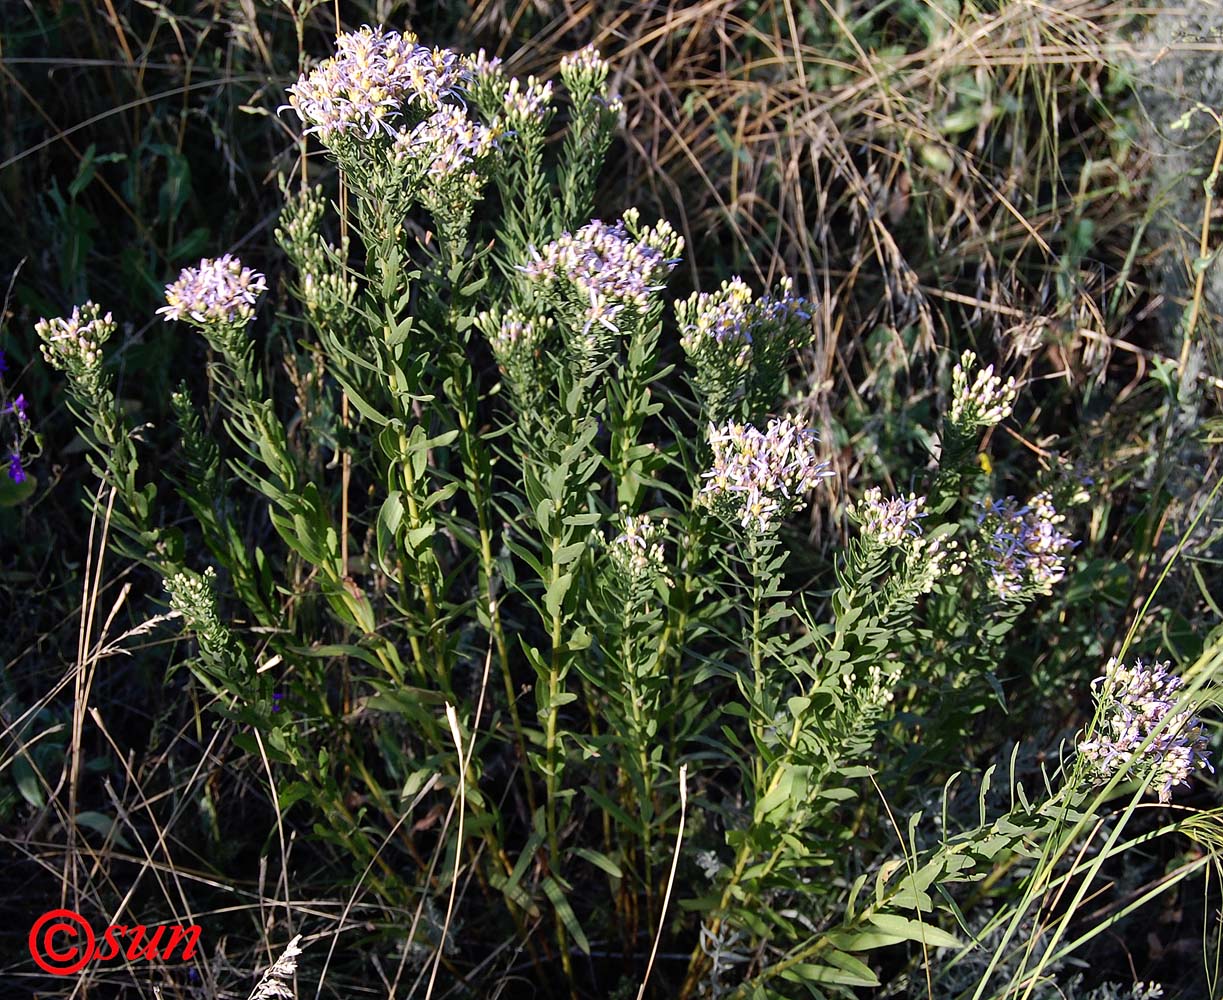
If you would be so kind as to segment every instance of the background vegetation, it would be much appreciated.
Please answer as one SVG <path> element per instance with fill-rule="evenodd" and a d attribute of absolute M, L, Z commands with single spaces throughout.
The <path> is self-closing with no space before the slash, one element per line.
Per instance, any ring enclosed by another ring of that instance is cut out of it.
<path fill-rule="evenodd" d="M 513 73 L 551 72 L 561 55 L 592 41 L 610 61 L 626 113 L 596 195 L 607 219 L 631 206 L 674 223 L 690 247 L 669 291 L 681 297 L 740 272 L 764 288 L 786 273 L 815 304 L 814 339 L 786 383 L 786 397 L 819 428 L 837 474 L 829 501 L 813 505 L 798 563 L 822 561 L 847 539 L 846 503 L 872 482 L 908 492 L 896 471 L 923 467 L 954 360 L 968 346 L 1029 384 L 1013 419 L 993 431 L 987 462 L 1018 496 L 1067 455 L 1091 481 L 1074 576 L 1007 645 L 995 670 L 1006 696 L 982 712 L 959 751 L 972 812 L 981 773 L 1024 742 L 1055 748 L 1090 720 L 1089 683 L 1138 619 L 1144 650 L 1188 667 L 1220 636 L 1219 511 L 1213 506 L 1223 368 L 1214 177 L 1223 138 L 1222 13 L 1214 3 L 1183 10 L 1093 2 L 923 0 L 717 3 L 344 3 L 341 24 L 409 26 L 427 43 L 502 53 Z M 6 223 L 0 266 L 7 292 L 0 342 L 13 384 L 26 396 L 40 453 L 27 463 L 32 483 L 0 493 L 0 823 L 10 861 L 0 871 L 0 972 L 19 996 L 39 989 L 24 949 L 32 917 L 68 899 L 104 911 L 129 892 L 142 921 L 206 921 L 210 980 L 242 996 L 288 934 L 280 923 L 290 908 L 321 956 L 350 921 L 348 872 L 303 829 L 279 827 L 266 773 L 202 712 L 195 687 L 164 675 L 189 650 L 173 629 L 146 624 L 166 609 L 160 583 L 144 569 L 107 555 L 93 510 L 98 491 L 61 400 L 60 378 L 40 361 L 33 323 L 87 298 L 124 304 L 118 344 L 119 397 L 155 455 L 177 449 L 169 393 L 179 380 L 200 381 L 205 348 L 153 318 L 164 284 L 197 258 L 231 249 L 280 284 L 274 238 L 281 198 L 276 179 L 297 164 L 296 120 L 276 113 L 301 68 L 329 51 L 337 29 L 335 4 L 265 0 L 26 2 L 8 4 L 0 31 L 0 191 Z M 1089 942 L 1079 986 L 1071 964 L 1058 973 L 1064 994 L 1083 997 L 1107 981 L 1162 980 L 1168 996 L 1212 996 L 1201 962 L 1204 929 L 1217 932 L 1217 881 L 1185 880 Z M 1087 918 L 1095 926 L 1209 849 L 1194 840 L 1166 838 L 1117 862 Z M 324 994 L 385 995 L 392 980 L 375 905 L 354 904 L 369 928 L 340 938 L 323 981 Z M 192 996 L 194 970 L 161 974 L 133 965 L 98 988 L 149 996 L 154 982 Z M 498 970 L 505 996 L 523 995 L 534 957 L 508 947 Z M 618 954 L 584 973 L 589 996 L 609 996 L 621 981 Z M 1200 782 L 1181 804 L 1212 808 L 1218 790 Z M 245 528 L 253 540 L 269 529 L 252 510 Z M 1037 776 L 1042 760 L 1019 757 L 1018 773 Z M 425 835 L 444 818 L 428 813 L 416 822 Z"/>

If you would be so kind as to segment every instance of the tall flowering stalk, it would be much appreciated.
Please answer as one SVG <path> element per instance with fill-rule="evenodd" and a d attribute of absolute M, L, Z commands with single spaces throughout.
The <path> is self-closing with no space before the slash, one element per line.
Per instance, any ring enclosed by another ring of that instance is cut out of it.
<path fill-rule="evenodd" d="M 155 483 L 137 484 L 138 464 L 131 427 L 119 407 L 113 388 L 113 376 L 104 368 L 103 347 L 117 329 L 113 316 L 91 301 L 74 308 L 70 316 L 39 320 L 35 325 L 45 362 L 66 375 L 73 407 L 80 421 L 91 429 L 84 437 L 92 449 L 91 463 L 101 479 L 115 489 L 122 503 L 113 520 L 131 541 L 129 554 L 142 560 L 174 563 L 178 560 L 177 544 L 161 532 L 152 519 L 151 508 L 157 492 Z"/>
<path fill-rule="evenodd" d="M 996 375 L 992 364 L 980 368 L 977 356 L 973 351 L 964 351 L 953 368 L 949 409 L 944 416 L 941 439 L 940 473 L 931 492 L 932 508 L 942 514 L 955 502 L 966 477 L 973 469 L 975 453 L 982 434 L 1011 416 L 1019 386 L 1013 378 L 1004 379 Z"/>
<path fill-rule="evenodd" d="M 611 65 L 592 45 L 561 59 L 559 74 L 570 99 L 572 122 L 566 134 L 561 156 L 559 183 L 562 198 L 561 215 L 563 229 L 571 231 L 589 218 L 593 208 L 597 166 L 604 158 L 623 109 L 622 102 L 607 91 Z"/>

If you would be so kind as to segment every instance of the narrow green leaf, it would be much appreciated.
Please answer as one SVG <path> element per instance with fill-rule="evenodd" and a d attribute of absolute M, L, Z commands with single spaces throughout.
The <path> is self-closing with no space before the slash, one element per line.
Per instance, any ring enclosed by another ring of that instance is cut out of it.
<path fill-rule="evenodd" d="M 589 942 L 560 886 L 553 877 L 550 876 L 543 881 L 543 887 L 558 916 L 583 953 L 589 955 L 590 951 Z"/>

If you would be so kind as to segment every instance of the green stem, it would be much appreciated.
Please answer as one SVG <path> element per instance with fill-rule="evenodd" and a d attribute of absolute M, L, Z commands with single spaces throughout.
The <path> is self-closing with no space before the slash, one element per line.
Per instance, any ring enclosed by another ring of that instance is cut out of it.
<path fill-rule="evenodd" d="M 557 767 L 557 733 L 559 709 L 557 701 L 559 695 L 562 669 L 562 619 L 559 604 L 552 616 L 550 631 L 551 653 L 548 681 L 548 706 L 545 729 L 546 791 L 545 810 L 546 832 L 549 850 L 549 867 L 554 875 L 560 875 L 560 861 L 557 812 L 557 798 L 559 790 Z M 557 942 L 566 979 L 572 983 L 573 973 L 564 924 L 558 915 L 555 926 Z M 551 587 L 559 576 L 557 561 L 559 540 L 554 533 L 551 542 Z"/>

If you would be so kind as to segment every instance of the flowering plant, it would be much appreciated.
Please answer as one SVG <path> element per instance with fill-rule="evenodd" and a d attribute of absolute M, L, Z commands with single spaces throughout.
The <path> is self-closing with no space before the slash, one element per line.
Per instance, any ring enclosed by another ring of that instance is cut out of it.
<path fill-rule="evenodd" d="M 620 119 L 607 61 L 588 48 L 560 62 L 559 83 L 511 78 L 498 60 L 424 47 L 415 36 L 369 27 L 338 38 L 335 53 L 292 85 L 285 110 L 326 150 L 343 184 L 289 190 L 275 237 L 291 266 L 280 288 L 231 253 L 187 267 L 167 286 L 161 316 L 201 334 L 208 379 L 184 381 L 172 397 L 182 460 L 164 484 L 141 471 L 137 438 L 117 404 L 103 350 L 116 322 L 93 302 L 37 326 L 47 363 L 64 373 L 98 472 L 116 495 L 121 548 L 162 575 L 171 609 L 196 640 L 188 671 L 233 728 L 234 742 L 284 779 L 276 799 L 286 818 L 307 817 L 314 833 L 388 909 L 382 932 L 408 955 L 425 948 L 464 982 L 482 974 L 482 950 L 453 932 L 453 892 L 467 865 L 491 921 L 529 947 L 539 980 L 578 982 L 595 934 L 635 957 L 644 941 L 669 938 L 691 956 L 673 982 L 680 995 L 778 996 L 793 981 L 820 997 L 880 984 L 869 953 L 887 945 L 917 963 L 931 948 L 960 947 L 956 894 L 994 870 L 1003 851 L 1068 851 L 1066 805 L 1091 810 L 1073 783 L 987 821 L 984 789 L 979 822 L 917 840 L 923 807 L 908 793 L 914 774 L 951 775 L 982 698 L 999 689 L 997 648 L 1016 621 L 1074 570 L 1072 528 L 1056 483 L 1026 504 L 986 501 L 975 456 L 982 433 L 1010 416 L 1019 387 L 960 357 L 933 468 L 911 470 L 914 489 L 897 495 L 837 479 L 837 452 L 782 400 L 794 356 L 811 341 L 816 310 L 786 282 L 758 297 L 740 278 L 667 307 L 663 292 L 684 244 L 667 222 L 593 220 L 595 176 Z M 846 488 L 859 494 L 845 509 L 855 527 L 829 565 L 817 565 L 794 518 L 811 504 L 832 512 Z M 1132 714 L 1079 747 L 1101 769 L 1158 729 L 1147 702 L 1112 698 Z M 1203 758 L 1198 725 L 1178 718 L 1157 768 L 1166 786 Z M 854 839 L 894 819 L 867 783 L 911 805 L 910 839 Z M 461 823 L 404 822 L 423 803 Z M 681 374 L 663 361 L 672 334 L 689 366 Z M 163 517 L 170 493 L 191 518 Z M 676 877 L 685 909 L 667 909 Z M 404 929 L 404 908 L 429 915 Z M 445 921 L 430 904 L 449 893 Z"/>

